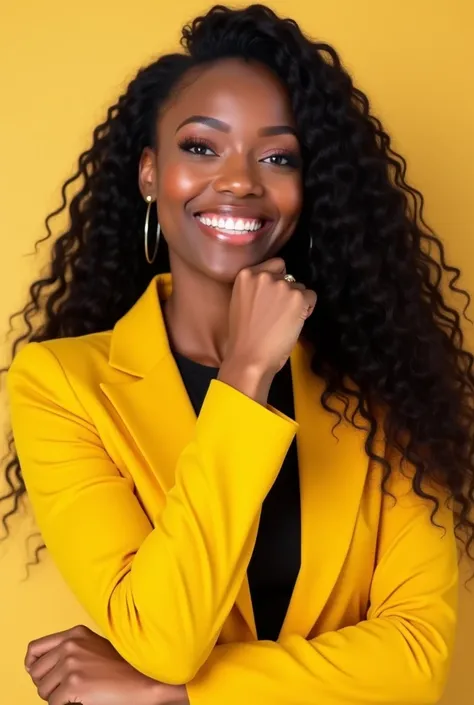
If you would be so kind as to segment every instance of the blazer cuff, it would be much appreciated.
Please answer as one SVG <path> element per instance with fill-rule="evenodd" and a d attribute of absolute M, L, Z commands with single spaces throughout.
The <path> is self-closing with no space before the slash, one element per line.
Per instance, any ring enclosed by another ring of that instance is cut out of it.
<path fill-rule="evenodd" d="M 198 436 L 209 431 L 213 436 L 216 431 L 216 423 L 224 435 L 230 434 L 246 447 L 258 449 L 264 439 L 266 444 L 270 441 L 274 451 L 280 454 L 283 461 L 299 427 L 298 423 L 270 405 L 264 406 L 224 382 L 215 379 L 211 382 L 197 421 L 197 428 Z"/>

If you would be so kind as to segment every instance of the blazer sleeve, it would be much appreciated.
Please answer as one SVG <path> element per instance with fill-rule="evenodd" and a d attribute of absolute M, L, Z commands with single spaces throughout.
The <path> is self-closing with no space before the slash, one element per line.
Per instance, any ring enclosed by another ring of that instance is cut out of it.
<path fill-rule="evenodd" d="M 357 624 L 307 640 L 297 635 L 289 635 L 276 642 L 239 643 L 217 646 L 197 676 L 188 686 L 188 695 L 191 705 L 241 705 L 245 702 L 281 705 L 430 705 L 439 702 L 447 678 L 455 631 L 458 566 L 452 512 L 442 503 L 435 522 L 445 528 L 434 527 L 429 518 L 434 506 L 414 495 L 409 480 L 398 473 L 390 491 L 397 499 L 395 506 L 391 497 L 386 498 L 380 530 L 380 544 L 378 561 L 373 578 L 367 619 Z"/>
<path fill-rule="evenodd" d="M 7 378 L 14 439 L 27 491 L 46 546 L 70 588 L 120 654 L 137 669 L 155 679 L 171 684 L 182 684 L 191 680 L 210 654 L 242 584 L 253 547 L 252 539 L 263 499 L 272 486 L 297 429 L 296 422 L 269 408 L 264 407 L 222 382 L 213 380 L 198 418 L 193 440 L 185 447 L 177 463 L 174 487 L 167 493 L 164 507 L 152 527 L 135 494 L 132 479 L 121 474 L 107 453 L 93 423 L 78 398 L 54 351 L 44 343 L 30 343 L 16 356 Z"/>

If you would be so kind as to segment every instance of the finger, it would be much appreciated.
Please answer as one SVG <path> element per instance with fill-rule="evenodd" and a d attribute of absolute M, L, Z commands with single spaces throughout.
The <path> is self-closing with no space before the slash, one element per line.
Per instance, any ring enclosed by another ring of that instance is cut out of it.
<path fill-rule="evenodd" d="M 304 291 L 304 296 L 306 307 L 304 314 L 305 319 L 309 318 L 309 317 L 313 312 L 315 308 L 317 300 L 317 296 L 315 292 L 308 289 Z"/>
<path fill-rule="evenodd" d="M 296 289 L 301 291 L 305 291 L 306 289 L 305 285 L 299 282 L 287 282 L 288 287 L 292 289 Z M 285 281 L 283 276 L 282 278 L 285 282 L 286 280 Z"/>
<path fill-rule="evenodd" d="M 253 266 L 249 268 L 254 274 L 265 271 L 275 274 L 286 274 L 286 266 L 285 261 L 281 258 L 273 258 Z"/>
<path fill-rule="evenodd" d="M 88 631 L 86 627 L 79 625 L 70 629 L 59 632 L 39 638 L 30 642 L 27 651 L 24 664 L 26 669 L 29 670 L 34 662 L 43 655 L 52 649 L 58 646 L 68 639 L 82 636 Z"/>
<path fill-rule="evenodd" d="M 44 676 L 36 685 L 39 697 L 44 700 L 48 701 L 52 694 L 61 684 L 65 675 L 61 663 L 56 662 L 55 666 L 50 670 Z"/>
<path fill-rule="evenodd" d="M 36 686 L 40 683 L 43 678 L 53 669 L 60 660 L 62 656 L 62 644 L 58 645 L 35 660 L 29 669 L 29 674 Z"/>
<path fill-rule="evenodd" d="M 28 646 L 24 662 L 25 668 L 29 671 L 36 660 L 62 643 L 66 637 L 63 635 L 67 632 L 60 632 L 31 641 Z"/>

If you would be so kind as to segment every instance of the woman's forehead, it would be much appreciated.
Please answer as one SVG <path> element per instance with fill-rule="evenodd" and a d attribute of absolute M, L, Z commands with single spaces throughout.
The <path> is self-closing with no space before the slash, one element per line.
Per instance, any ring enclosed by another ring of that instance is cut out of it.
<path fill-rule="evenodd" d="M 163 122 L 170 126 L 173 122 L 177 125 L 192 115 L 215 117 L 231 125 L 240 120 L 250 120 L 256 124 L 261 122 L 263 126 L 285 124 L 293 124 L 293 117 L 289 99 L 285 88 L 276 76 L 266 67 L 254 63 L 250 64 L 239 60 L 223 60 L 186 78 L 163 116 Z"/>

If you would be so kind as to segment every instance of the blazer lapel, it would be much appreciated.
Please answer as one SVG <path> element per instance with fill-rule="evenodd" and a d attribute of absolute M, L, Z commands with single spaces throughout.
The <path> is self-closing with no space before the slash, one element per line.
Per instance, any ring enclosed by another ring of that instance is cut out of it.
<path fill-rule="evenodd" d="M 349 548 L 368 468 L 368 460 L 364 449 L 366 430 L 359 431 L 343 420 L 333 432 L 337 417 L 324 410 L 319 402 L 324 386 L 323 382 L 310 371 L 310 351 L 302 342 L 296 346 L 291 358 L 296 420 L 300 423 L 297 435 L 297 445 L 300 479 L 302 548 L 300 570 L 285 620 L 281 632 L 281 636 L 296 633 L 307 637 L 314 626 L 337 580 Z"/>
<path fill-rule="evenodd" d="M 182 449 L 192 437 L 196 419 L 193 409 L 170 349 L 159 299 L 165 299 L 171 291 L 171 275 L 159 275 L 153 279 L 145 292 L 132 309 L 118 322 L 113 330 L 109 361 L 112 367 L 126 373 L 118 382 L 100 384 L 102 390 L 114 407 L 144 459 L 144 471 L 154 483 L 158 482 L 165 492 L 173 486 L 175 466 Z"/>
<path fill-rule="evenodd" d="M 122 420 L 145 461 L 147 473 L 153 483 L 158 482 L 164 492 L 168 492 L 174 484 L 175 470 L 178 459 L 183 449 L 191 440 L 194 432 L 196 417 L 185 388 L 175 364 L 172 354 L 164 356 L 148 374 L 142 378 L 129 383 L 111 384 L 102 384 L 101 388 L 115 408 Z"/>
<path fill-rule="evenodd" d="M 137 303 L 116 325 L 113 332 L 109 363 L 115 368 L 127 373 L 128 377 L 117 383 L 102 383 L 100 387 L 118 414 L 145 462 L 141 464 L 146 477 L 139 478 L 141 482 L 154 486 L 158 483 L 164 492 L 170 491 L 175 482 L 175 469 L 181 453 L 194 436 L 196 416 L 180 374 L 170 349 L 159 299 L 166 299 L 171 290 L 171 275 L 158 275 L 150 284 L 147 290 Z M 246 577 L 238 594 L 237 606 L 251 633 L 256 637 L 256 631 L 248 581 Z"/>

